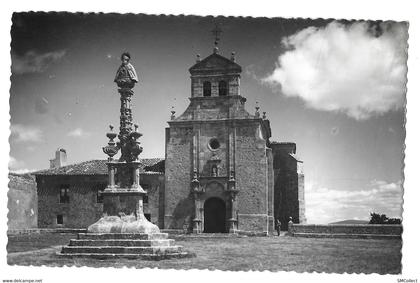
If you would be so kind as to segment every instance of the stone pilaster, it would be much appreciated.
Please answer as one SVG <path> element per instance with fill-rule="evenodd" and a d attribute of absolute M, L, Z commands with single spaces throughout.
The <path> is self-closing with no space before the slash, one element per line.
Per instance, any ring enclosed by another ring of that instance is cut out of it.
<path fill-rule="evenodd" d="M 193 178 L 191 182 L 191 191 L 194 197 L 194 210 L 193 229 L 193 233 L 197 234 L 202 232 L 201 214 L 200 210 L 201 206 L 201 196 L 203 192 L 204 192 L 200 186 L 200 181 L 199 183 L 197 171 L 194 171 L 193 176 Z"/>
<path fill-rule="evenodd" d="M 229 226 L 229 233 L 236 233 L 238 229 L 237 224 L 237 220 L 235 217 L 235 213 L 237 209 L 237 200 L 236 198 L 239 191 L 236 187 L 236 181 L 234 175 L 234 171 L 230 171 L 230 176 L 228 182 L 227 192 L 229 195 L 230 205 L 230 209 L 228 222 Z"/>

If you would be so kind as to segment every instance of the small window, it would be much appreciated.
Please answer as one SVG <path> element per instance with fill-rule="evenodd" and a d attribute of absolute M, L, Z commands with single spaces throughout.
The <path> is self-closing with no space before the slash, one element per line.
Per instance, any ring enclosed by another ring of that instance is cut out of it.
<path fill-rule="evenodd" d="M 147 194 L 143 196 L 143 203 L 146 204 L 148 203 L 148 195 Z"/>
<path fill-rule="evenodd" d="M 211 83 L 209 81 L 205 81 L 203 84 L 203 96 L 211 96 Z"/>
<path fill-rule="evenodd" d="M 57 225 L 63 225 L 63 215 L 57 215 L 56 218 Z"/>
<path fill-rule="evenodd" d="M 220 81 L 219 84 L 219 96 L 226 96 L 227 94 L 227 85 L 226 81 Z"/>
<path fill-rule="evenodd" d="M 62 185 L 60 188 L 60 193 L 59 202 L 62 203 L 69 203 L 69 186 L 67 185 Z"/>

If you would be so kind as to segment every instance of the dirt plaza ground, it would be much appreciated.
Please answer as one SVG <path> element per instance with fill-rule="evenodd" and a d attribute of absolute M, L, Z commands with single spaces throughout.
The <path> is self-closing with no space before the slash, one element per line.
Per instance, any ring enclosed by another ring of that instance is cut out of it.
<path fill-rule="evenodd" d="M 242 271 L 255 270 L 342 273 L 364 273 L 397 274 L 401 273 L 401 253 L 402 241 L 395 239 L 342 239 L 320 238 L 302 238 L 285 236 L 277 237 L 273 236 L 263 237 L 210 237 L 170 236 L 176 239 L 176 244 L 181 245 L 187 250 L 195 253 L 196 257 L 191 258 L 156 261 L 147 261 L 128 259 L 111 259 L 103 260 L 84 258 L 67 258 L 56 255 L 62 245 L 67 245 L 70 239 L 76 238 L 76 234 L 42 233 L 40 234 L 18 235 L 9 235 L 9 241 L 7 247 L 8 255 L 7 259 L 9 265 L 60 266 L 119 267 L 125 266 L 139 268 L 148 267 L 152 268 L 199 269 Z"/>

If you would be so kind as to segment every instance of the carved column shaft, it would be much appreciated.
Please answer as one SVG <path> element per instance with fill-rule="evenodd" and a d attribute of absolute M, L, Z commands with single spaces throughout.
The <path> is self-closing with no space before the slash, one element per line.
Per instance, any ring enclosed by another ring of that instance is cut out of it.
<path fill-rule="evenodd" d="M 138 200 L 136 210 L 136 215 L 137 219 L 143 219 L 145 218 L 143 208 L 143 199 L 141 196 Z"/>
<path fill-rule="evenodd" d="M 140 186 L 140 171 L 138 166 L 135 166 L 133 169 L 133 187 L 137 188 L 138 187 Z"/>
<path fill-rule="evenodd" d="M 113 166 L 110 164 L 108 164 L 108 172 L 109 186 L 110 188 L 114 188 L 115 186 L 115 170 L 114 166 Z"/>
<path fill-rule="evenodd" d="M 120 143 L 121 152 L 121 156 L 120 161 L 130 161 L 130 150 L 129 148 L 130 134 L 133 130 L 132 125 L 133 127 L 133 122 L 131 104 L 131 99 L 134 93 L 131 89 L 119 89 L 121 105 L 120 110 L 120 132 L 118 136 Z"/>

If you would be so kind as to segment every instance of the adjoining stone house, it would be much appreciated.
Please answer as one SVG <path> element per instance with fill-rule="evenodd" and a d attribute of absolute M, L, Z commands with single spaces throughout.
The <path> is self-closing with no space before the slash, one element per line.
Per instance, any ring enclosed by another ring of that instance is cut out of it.
<path fill-rule="evenodd" d="M 235 61 L 234 55 L 229 59 L 219 55 L 216 48 L 214 53 L 202 60 L 198 59 L 195 65 L 189 69 L 191 76 L 191 94 L 189 107 L 178 118 L 173 111 L 166 133 L 165 159 L 141 159 L 144 164 L 141 176 L 141 185 L 149 193 L 145 202 L 145 215 L 161 228 L 170 229 L 187 229 L 196 233 L 203 233 L 249 231 L 263 233 L 268 233 L 273 230 L 275 218 L 281 221 L 283 230 L 287 229 L 287 223 L 291 216 L 295 223 L 305 223 L 304 176 L 302 169 L 302 162 L 296 155 L 296 143 L 270 141 L 271 133 L 270 121 L 256 109 L 255 114 L 249 114 L 245 108 L 246 98 L 240 94 L 240 78 L 242 69 Z M 107 186 L 107 168 L 104 160 L 92 160 L 73 165 L 35 172 L 38 189 L 38 227 L 62 227 L 85 228 L 99 219 L 102 213 L 101 198 L 99 192 Z M 56 154 L 56 158 L 65 158 L 65 150 Z M 52 164 L 63 164 L 53 160 Z"/>
<path fill-rule="evenodd" d="M 38 207 L 36 184 L 34 176 L 27 174 L 23 174 L 9 173 L 8 196 L 8 230 L 14 230 L 31 229 L 37 227 L 37 205 Z"/>
<path fill-rule="evenodd" d="M 92 160 L 84 162 L 40 171 L 33 173 L 36 177 L 38 202 L 38 228 L 54 228 L 58 227 L 67 228 L 85 228 L 98 220 L 102 215 L 102 197 L 100 193 L 108 184 L 108 170 L 106 164 L 106 160 Z M 151 159 L 141 159 L 142 166 L 141 179 L 141 185 L 148 193 L 144 200 L 144 206 L 145 216 L 151 221 L 159 226 L 163 226 L 163 221 L 159 216 L 163 214 L 158 210 L 164 207 L 160 204 L 163 202 L 162 194 L 164 190 L 164 160 L 159 158 L 153 158 Z"/>

